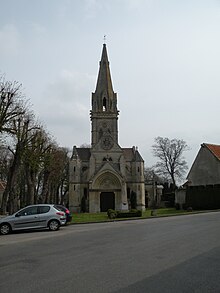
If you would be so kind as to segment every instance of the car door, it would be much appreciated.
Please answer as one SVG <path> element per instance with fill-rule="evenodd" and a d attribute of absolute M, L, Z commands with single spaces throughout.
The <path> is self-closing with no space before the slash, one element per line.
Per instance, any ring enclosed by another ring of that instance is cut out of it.
<path fill-rule="evenodd" d="M 39 206 L 39 227 L 47 227 L 48 221 L 50 220 L 51 216 L 50 209 L 51 209 L 49 205 L 41 205 L 43 206 Z"/>
<path fill-rule="evenodd" d="M 24 209 L 20 211 L 15 215 L 15 219 L 13 224 L 14 228 L 14 230 L 27 229 L 31 229 L 36 228 L 39 226 L 39 222 L 38 207 L 36 206 L 33 206 L 25 208 Z"/>

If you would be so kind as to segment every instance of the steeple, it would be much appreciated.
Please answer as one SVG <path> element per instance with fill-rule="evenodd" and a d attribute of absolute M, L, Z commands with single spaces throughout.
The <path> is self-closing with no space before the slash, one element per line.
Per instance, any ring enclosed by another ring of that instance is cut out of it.
<path fill-rule="evenodd" d="M 108 58 L 106 44 L 103 44 L 103 48 L 102 53 L 100 64 L 99 72 L 97 82 L 96 89 L 95 93 L 100 94 L 104 93 L 103 92 L 103 91 L 107 91 L 109 97 L 110 96 L 113 94 L 113 88 L 112 84 L 110 71 Z"/>
<path fill-rule="evenodd" d="M 99 142 L 103 135 L 108 131 L 108 135 L 111 136 L 113 141 L 118 142 L 118 130 L 117 121 L 119 112 L 117 108 L 117 94 L 113 90 L 109 64 L 106 45 L 104 42 L 102 51 L 101 60 L 99 64 L 99 70 L 95 92 L 92 95 L 92 110 L 90 111 L 91 115 L 92 127 L 92 146 Z"/>
<path fill-rule="evenodd" d="M 92 100 L 92 112 L 117 112 L 117 96 L 115 92 L 114 94 L 112 83 L 109 64 L 107 52 L 106 44 L 103 44 L 103 48 L 102 53 L 99 70 L 98 76 L 95 93 L 93 93 Z"/>

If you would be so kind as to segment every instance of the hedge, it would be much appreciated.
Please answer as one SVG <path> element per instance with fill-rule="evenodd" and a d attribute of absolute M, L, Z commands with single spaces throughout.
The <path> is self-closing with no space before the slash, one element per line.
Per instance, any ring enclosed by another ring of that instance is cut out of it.
<path fill-rule="evenodd" d="M 110 219 L 119 218 L 123 218 L 138 217 L 142 217 L 142 212 L 141 210 L 137 210 L 125 211 L 126 212 L 121 211 L 117 211 L 110 209 L 107 212 L 107 214 Z"/>

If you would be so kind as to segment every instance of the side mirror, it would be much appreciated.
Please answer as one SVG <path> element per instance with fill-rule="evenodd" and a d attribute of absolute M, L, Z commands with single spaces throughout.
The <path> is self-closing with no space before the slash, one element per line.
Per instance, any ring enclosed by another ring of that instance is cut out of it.
<path fill-rule="evenodd" d="M 14 215 L 16 216 L 14 217 L 18 217 L 22 216 L 18 213 Z"/>

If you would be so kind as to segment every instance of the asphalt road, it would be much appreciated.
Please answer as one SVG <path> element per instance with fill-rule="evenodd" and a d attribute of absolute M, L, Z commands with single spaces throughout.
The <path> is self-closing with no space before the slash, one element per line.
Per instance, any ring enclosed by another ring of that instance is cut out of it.
<path fill-rule="evenodd" d="M 220 211 L 212 213 L 153 219 L 93 224 L 74 225 L 62 228 L 56 232 L 45 231 L 24 233 L 18 233 L 0 237 L 0 293 L 48 293 L 53 292 L 78 293 L 97 293 L 101 292 L 126 293 L 160 292 L 165 293 L 220 292 Z"/>

